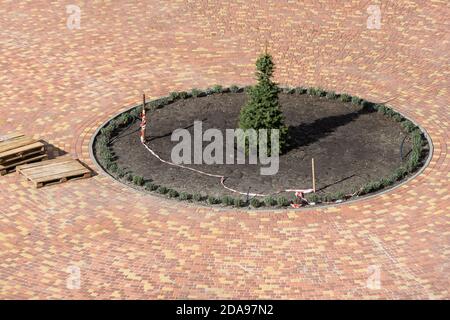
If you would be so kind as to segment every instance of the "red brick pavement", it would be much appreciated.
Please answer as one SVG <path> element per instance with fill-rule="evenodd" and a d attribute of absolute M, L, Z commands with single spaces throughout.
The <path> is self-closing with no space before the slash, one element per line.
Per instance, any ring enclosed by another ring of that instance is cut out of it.
<path fill-rule="evenodd" d="M 253 212 L 200 207 L 140 194 L 101 174 L 93 178 L 36 190 L 16 174 L 0 178 L 0 298 L 357 298 L 449 298 L 450 244 L 449 219 L 450 215 L 448 138 L 449 118 L 449 25 L 450 7 L 448 1 L 256 1 L 149 1 L 119 1 L 103 2 L 81 1 L 81 29 L 68 30 L 65 2 L 3 0 L 0 5 L 0 134 L 21 130 L 42 138 L 93 166 L 89 153 L 89 142 L 96 128 L 113 114 L 138 101 L 142 90 L 153 98 L 177 90 L 221 84 L 251 84 L 255 58 L 266 39 L 277 64 L 276 80 L 285 85 L 312 85 L 359 95 L 377 102 L 395 98 L 391 105 L 423 126 L 432 138 L 434 153 L 428 167 L 415 179 L 386 194 L 339 206 L 295 211 L 288 210 Z M 368 4 L 381 4 L 382 22 L 381 30 L 366 28 Z M 380 268 L 381 288 L 366 287 L 372 268 Z M 81 279 L 79 289 L 67 285 L 72 267 L 79 267 Z"/>

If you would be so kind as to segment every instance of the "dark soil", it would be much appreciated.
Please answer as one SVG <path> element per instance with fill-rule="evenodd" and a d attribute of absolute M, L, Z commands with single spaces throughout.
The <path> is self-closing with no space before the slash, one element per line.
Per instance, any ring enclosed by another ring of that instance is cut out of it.
<path fill-rule="evenodd" d="M 280 156 L 280 165 L 278 173 L 272 176 L 260 176 L 259 165 L 196 165 L 192 164 L 188 166 L 210 173 L 227 176 L 226 184 L 230 187 L 244 192 L 271 193 L 286 189 L 312 188 L 311 167 L 311 158 L 315 158 L 316 170 L 316 187 L 319 193 L 350 192 L 366 183 L 389 175 L 402 164 L 400 146 L 406 134 L 397 123 L 376 112 L 367 112 L 360 106 L 308 95 L 280 94 L 280 102 L 292 138 L 289 151 Z M 170 140 L 173 130 L 186 127 L 193 135 L 193 124 L 195 120 L 203 120 L 203 131 L 209 128 L 216 128 L 222 131 L 236 128 L 240 110 L 247 100 L 246 93 L 223 93 L 203 97 L 180 100 L 147 114 L 147 144 L 162 158 L 170 161 L 172 148 L 178 143 Z M 119 165 L 160 185 L 172 188 L 180 192 L 199 193 L 218 196 L 227 195 L 237 196 L 222 187 L 218 178 L 209 177 L 187 170 L 162 163 L 145 149 L 139 142 L 139 123 L 135 122 L 129 127 L 120 131 L 111 146 Z M 403 155 L 407 154 L 412 148 L 408 137 L 403 146 Z"/>

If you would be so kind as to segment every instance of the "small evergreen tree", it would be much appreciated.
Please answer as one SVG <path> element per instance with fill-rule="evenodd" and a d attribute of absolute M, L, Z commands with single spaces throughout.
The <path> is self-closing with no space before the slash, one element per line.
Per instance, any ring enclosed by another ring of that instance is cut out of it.
<path fill-rule="evenodd" d="M 270 152 L 270 146 L 271 136 L 270 129 L 279 129 L 279 142 L 280 152 L 282 152 L 286 145 L 287 133 L 287 128 L 284 123 L 284 118 L 280 108 L 278 97 L 279 89 L 276 83 L 271 80 L 274 70 L 274 64 L 271 55 L 265 53 L 260 56 L 256 63 L 257 70 L 256 77 L 258 81 L 257 85 L 248 88 L 248 94 L 249 98 L 247 104 L 241 109 L 239 121 L 239 127 L 242 129 L 254 129 L 257 131 L 260 129 L 268 129 L 268 152 Z"/>

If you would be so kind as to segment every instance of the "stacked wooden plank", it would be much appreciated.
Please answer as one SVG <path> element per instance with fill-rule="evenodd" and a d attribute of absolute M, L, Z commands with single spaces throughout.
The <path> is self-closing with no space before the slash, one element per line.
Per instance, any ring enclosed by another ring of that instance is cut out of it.
<path fill-rule="evenodd" d="M 0 175 L 4 175 L 15 170 L 18 165 L 30 163 L 42 160 L 47 158 L 44 143 L 35 139 L 17 133 L 1 137 L 0 144 Z"/>
<path fill-rule="evenodd" d="M 18 166 L 16 170 L 34 184 L 36 188 L 39 188 L 47 185 L 56 184 L 72 180 L 87 178 L 91 176 L 91 171 L 81 164 L 78 160 L 65 157 L 35 163 Z"/>

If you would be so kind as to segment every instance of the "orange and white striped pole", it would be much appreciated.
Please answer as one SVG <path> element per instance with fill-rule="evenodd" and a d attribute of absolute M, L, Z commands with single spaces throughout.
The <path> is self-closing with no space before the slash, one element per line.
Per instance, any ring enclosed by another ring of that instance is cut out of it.
<path fill-rule="evenodd" d="M 145 94 L 143 94 L 143 106 L 141 116 L 141 126 L 140 124 L 141 130 L 140 139 L 143 144 L 145 143 L 145 139 L 146 123 L 146 116 L 145 107 L 146 103 Z"/>

